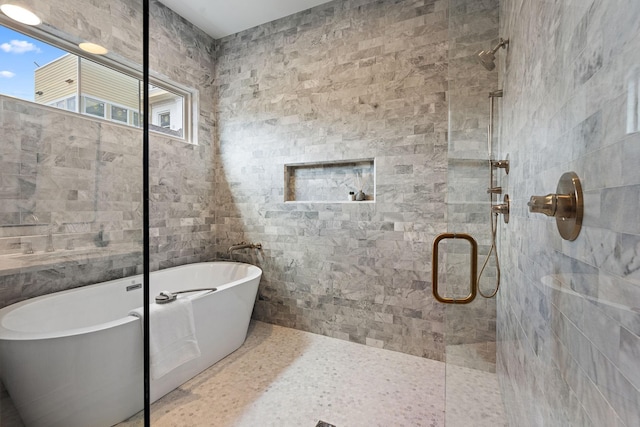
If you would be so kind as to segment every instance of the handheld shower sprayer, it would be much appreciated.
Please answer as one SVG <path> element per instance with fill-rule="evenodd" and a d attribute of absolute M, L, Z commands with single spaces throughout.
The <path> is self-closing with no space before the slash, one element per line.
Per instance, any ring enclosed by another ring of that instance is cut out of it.
<path fill-rule="evenodd" d="M 501 48 L 506 48 L 509 43 L 509 39 L 504 39 L 500 38 L 498 44 L 492 49 L 487 51 L 483 50 L 477 53 L 477 59 L 479 63 L 489 71 L 495 70 L 495 53 Z"/>

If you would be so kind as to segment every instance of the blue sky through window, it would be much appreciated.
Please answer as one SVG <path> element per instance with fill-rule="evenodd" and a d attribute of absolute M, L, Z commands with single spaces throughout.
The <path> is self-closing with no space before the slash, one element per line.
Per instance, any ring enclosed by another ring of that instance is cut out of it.
<path fill-rule="evenodd" d="M 31 101 L 34 101 L 34 71 L 38 66 L 42 66 L 64 55 L 66 52 L 38 40 L 29 37 L 0 25 L 0 93 Z"/>

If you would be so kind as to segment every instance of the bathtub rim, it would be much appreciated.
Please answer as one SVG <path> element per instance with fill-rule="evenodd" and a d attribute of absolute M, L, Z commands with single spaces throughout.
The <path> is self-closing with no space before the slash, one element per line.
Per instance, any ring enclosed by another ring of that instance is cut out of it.
<path fill-rule="evenodd" d="M 89 326 L 50 332 L 29 332 L 6 328 L 3 323 L 4 317 L 24 306 L 52 298 L 75 293 L 125 280 L 141 279 L 143 274 L 129 276 L 121 278 L 51 293 L 32 298 L 15 303 L 0 309 L 0 341 L 28 341 L 54 339 L 76 336 L 104 330 L 126 324 L 140 321 L 140 318 L 130 315 L 126 315 L 118 319 Z M 262 272 L 261 268 L 252 264 L 232 261 L 208 261 L 181 265 L 151 272 L 151 276 L 164 272 L 173 271 L 201 265 L 230 265 L 241 265 L 247 267 L 247 275 L 218 287 L 216 292 L 201 291 L 188 296 L 192 301 L 208 295 L 217 293 L 242 283 L 249 282 L 261 276 Z M 172 289 L 161 289 L 170 291 Z M 152 300 L 151 304 L 156 304 Z"/>

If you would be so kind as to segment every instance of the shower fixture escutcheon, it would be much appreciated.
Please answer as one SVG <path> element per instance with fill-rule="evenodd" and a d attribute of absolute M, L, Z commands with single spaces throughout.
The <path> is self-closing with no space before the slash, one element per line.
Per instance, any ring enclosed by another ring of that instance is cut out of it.
<path fill-rule="evenodd" d="M 509 160 L 490 160 L 491 166 L 492 168 L 496 169 L 501 168 L 499 169 L 504 169 L 506 174 L 509 174 L 510 168 Z"/>
<path fill-rule="evenodd" d="M 540 213 L 550 216 L 555 217 L 558 230 L 562 238 L 566 240 L 572 241 L 576 239 L 580 232 L 582 223 L 584 208 L 584 203 L 582 189 L 580 180 L 575 172 L 566 172 L 561 177 L 558 183 L 557 189 L 555 194 L 548 194 L 545 196 L 531 196 L 530 201 L 528 203 L 529 211 L 533 213 Z"/>
<path fill-rule="evenodd" d="M 503 219 L 505 224 L 509 223 L 510 215 L 510 199 L 508 194 L 506 194 L 503 199 L 503 203 L 491 206 L 491 212 L 494 214 L 503 214 Z"/>

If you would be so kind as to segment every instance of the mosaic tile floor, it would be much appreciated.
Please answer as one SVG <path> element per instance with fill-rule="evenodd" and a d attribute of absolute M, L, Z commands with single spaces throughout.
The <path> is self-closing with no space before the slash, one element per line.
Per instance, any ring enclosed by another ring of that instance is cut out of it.
<path fill-rule="evenodd" d="M 445 426 L 450 427 L 500 427 L 507 426 L 506 418 L 496 374 L 479 370 L 448 364 L 446 368 L 446 418 Z"/>
<path fill-rule="evenodd" d="M 339 427 L 377 426 L 412 427 L 445 425 L 445 364 L 440 362 L 259 322 L 252 322 L 247 340 L 239 350 L 161 399 L 152 406 L 152 425 L 157 426 L 192 426 L 249 427 L 262 426 L 293 427 L 316 426 L 320 420 Z M 475 426 L 503 426 L 501 410 L 491 417 L 484 412 L 493 405 L 501 405 L 494 374 L 449 366 L 448 380 L 456 393 L 468 393 L 468 396 L 455 396 L 456 402 L 464 400 L 465 413 L 452 412 L 456 416 L 446 420 L 448 426 L 468 426 L 471 419 Z M 129 427 L 141 425 L 141 413 L 118 426 Z M 480 388 L 473 387 L 474 380 L 483 382 Z"/>
<path fill-rule="evenodd" d="M 408 427 L 431 426 L 464 427 L 496 427 L 506 425 L 495 374 L 450 365 L 446 367 L 447 411 L 445 421 L 445 363 L 259 322 L 252 322 L 245 344 L 238 350 L 152 405 L 152 425 L 160 427 L 171 426 L 250 427 L 300 427 L 332 424 L 337 427 L 381 426 Z M 6 412 L 9 402 L 5 392 L 0 426 L 14 427 L 23 426 Z M 137 427 L 143 425 L 141 412 L 117 427 Z"/>

